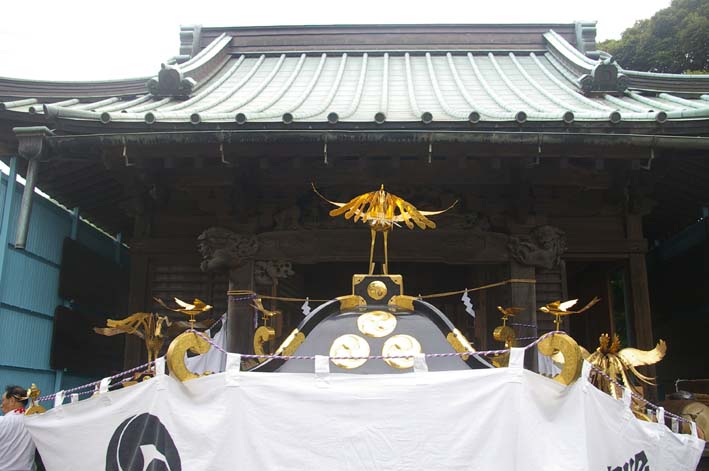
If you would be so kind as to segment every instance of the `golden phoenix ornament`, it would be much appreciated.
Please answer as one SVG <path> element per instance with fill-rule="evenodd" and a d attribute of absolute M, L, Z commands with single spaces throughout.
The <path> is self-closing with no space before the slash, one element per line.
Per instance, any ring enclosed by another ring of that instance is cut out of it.
<path fill-rule="evenodd" d="M 666 353 L 667 347 L 664 340 L 659 340 L 655 348 L 647 351 L 634 348 L 620 348 L 620 338 L 614 334 L 612 340 L 608 334 L 602 334 L 599 340 L 599 346 L 596 351 L 587 357 L 587 361 L 604 372 L 615 381 L 620 381 L 636 393 L 642 395 L 642 390 L 632 382 L 633 376 L 645 384 L 655 385 L 654 379 L 639 372 L 635 367 L 653 365 L 662 360 Z M 622 394 L 616 385 L 601 375 L 594 375 L 592 381 L 598 388 L 605 391 L 618 399 Z"/>
<path fill-rule="evenodd" d="M 151 362 L 157 358 L 165 340 L 165 336 L 164 327 L 170 327 L 171 321 L 165 316 L 160 316 L 154 313 L 138 312 L 123 319 L 116 320 L 107 318 L 106 323 L 107 327 L 101 328 L 97 327 L 93 328 L 96 333 L 106 336 L 112 336 L 123 334 L 134 335 L 144 340 L 148 356 L 148 361 Z"/>
<path fill-rule="evenodd" d="M 427 217 L 444 213 L 456 205 L 457 201 L 444 210 L 434 211 L 420 211 L 415 206 L 398 196 L 385 191 L 383 183 L 379 190 L 370 192 L 354 197 L 348 202 L 344 203 L 332 201 L 323 196 L 313 184 L 313 189 L 315 193 L 327 202 L 338 207 L 329 212 L 330 216 L 335 217 L 342 215 L 347 219 L 352 219 L 354 223 L 360 221 L 369 225 L 371 230 L 371 241 L 369 267 L 369 274 L 373 274 L 374 268 L 373 258 L 377 232 L 382 232 L 384 241 L 384 259 L 383 270 L 384 274 L 388 274 L 388 234 L 398 223 L 403 222 L 410 229 L 414 229 L 415 225 L 423 230 L 436 228 L 436 224 Z"/>

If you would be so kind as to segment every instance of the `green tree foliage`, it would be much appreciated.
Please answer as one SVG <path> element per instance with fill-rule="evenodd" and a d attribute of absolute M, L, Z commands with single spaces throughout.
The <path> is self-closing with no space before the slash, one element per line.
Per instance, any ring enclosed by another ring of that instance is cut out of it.
<path fill-rule="evenodd" d="M 608 40 L 598 44 L 598 49 L 606 51 L 613 55 L 619 64 L 626 69 L 643 71 L 677 73 L 709 70 L 709 0 L 673 0 L 671 6 L 657 12 L 652 18 L 637 21 L 634 26 L 625 30 L 620 40 Z"/>

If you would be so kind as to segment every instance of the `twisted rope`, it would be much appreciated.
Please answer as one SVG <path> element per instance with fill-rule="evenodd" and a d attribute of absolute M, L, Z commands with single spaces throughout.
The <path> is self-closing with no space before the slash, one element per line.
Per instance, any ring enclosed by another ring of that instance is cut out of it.
<path fill-rule="evenodd" d="M 154 364 L 156 362 L 152 361 L 144 364 L 116 374 L 107 378 L 110 379 L 109 383 L 115 379 L 119 378 L 138 371 L 143 371 Z M 66 390 L 64 392 L 67 398 L 70 394 L 89 388 L 95 388 L 101 384 L 101 380 L 99 380 Z M 43 402 L 53 400 L 57 395 L 55 392 L 54 394 L 42 396 L 37 399 L 36 402 Z M 93 390 L 80 393 L 78 394 L 81 395 L 90 394 L 94 392 Z"/>
<path fill-rule="evenodd" d="M 436 358 L 468 355 L 483 356 L 494 356 L 509 353 L 510 349 L 502 349 L 498 350 L 474 351 L 443 353 L 423 353 L 424 357 L 429 358 Z M 315 360 L 315 355 L 269 355 L 241 354 L 241 358 L 299 360 Z M 660 407 L 641 396 L 609 376 L 602 370 L 594 365 L 591 365 L 591 371 L 596 371 L 620 388 L 629 390 L 632 396 L 637 399 L 656 410 Z M 374 355 L 368 356 L 329 356 L 328 359 L 333 360 L 363 359 L 370 360 L 399 359 L 408 359 L 413 358 L 413 355 L 398 355 L 394 356 Z M 567 334 L 562 331 L 551 331 L 538 338 L 533 342 L 523 347 L 525 350 L 534 347 L 546 338 L 558 334 Z M 203 338 L 215 348 L 226 355 L 228 352 L 210 338 L 205 335 L 201 332 L 194 330 L 190 330 Z M 692 421 L 665 410 L 665 415 L 688 424 Z"/>
<path fill-rule="evenodd" d="M 228 290 L 227 295 L 234 301 L 243 301 L 258 298 L 288 302 L 327 302 L 333 300 L 331 299 L 298 298 L 292 297 L 284 297 L 259 294 L 249 290 Z M 536 279 L 516 278 L 512 278 L 506 280 L 481 286 L 453 291 L 425 295 L 416 297 L 419 299 L 430 299 L 458 295 L 466 292 L 474 292 L 515 283 L 532 284 L 536 283 Z"/>
<path fill-rule="evenodd" d="M 455 352 L 445 353 L 423 353 L 422 355 L 427 358 L 438 358 L 460 356 L 494 356 L 509 353 L 510 349 L 500 349 L 496 350 Z M 331 360 L 343 360 L 360 359 L 373 360 L 396 359 L 406 359 L 414 358 L 414 355 L 387 355 L 351 356 L 328 356 L 327 358 Z M 273 359 L 296 360 L 313 360 L 317 357 L 314 355 L 274 355 L 240 354 L 241 357 L 247 359 Z M 216 343 L 209 337 L 196 330 L 190 329 L 185 332 L 192 332 L 200 336 L 216 349 L 225 354 L 229 353 L 222 347 Z M 522 348 L 527 349 L 535 346 L 544 339 L 555 334 L 563 334 L 564 332 L 558 331 L 554 331 L 548 333 Z"/>
<path fill-rule="evenodd" d="M 423 356 L 427 358 L 438 358 L 469 355 L 474 356 L 494 356 L 509 353 L 511 349 L 500 349 L 496 350 L 474 351 L 443 353 L 424 353 Z M 656 411 L 661 408 L 635 392 L 631 389 L 620 383 L 595 365 L 591 365 L 591 371 L 598 373 L 607 380 L 623 390 L 628 389 L 632 397 Z M 369 356 L 328 356 L 328 360 L 345 360 L 360 359 L 373 360 L 396 359 L 410 359 L 415 355 L 371 355 Z M 316 355 L 271 355 L 241 354 L 241 358 L 266 359 L 301 360 L 314 360 Z M 88 388 L 96 388 L 102 381 L 96 381 L 63 391 L 67 397 L 71 394 L 79 391 L 78 396 L 93 394 L 94 390 L 81 391 Z M 109 377 L 111 381 L 135 372 L 144 370 L 153 365 L 153 361 L 116 374 Z M 203 333 L 193 329 L 189 329 L 185 332 L 192 332 L 206 340 L 214 348 L 224 354 L 229 354 L 226 350 Z M 533 342 L 523 347 L 524 350 L 534 347 L 546 338 L 558 334 L 567 334 L 562 331 L 551 331 L 538 338 Z M 665 416 L 690 425 L 692 421 L 665 410 Z M 44 402 L 52 400 L 56 397 L 56 393 L 38 398 L 35 402 Z"/>

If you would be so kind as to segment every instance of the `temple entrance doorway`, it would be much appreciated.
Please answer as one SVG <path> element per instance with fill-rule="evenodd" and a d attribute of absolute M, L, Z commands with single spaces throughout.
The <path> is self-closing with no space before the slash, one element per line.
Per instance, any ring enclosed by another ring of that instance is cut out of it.
<path fill-rule="evenodd" d="M 568 298 L 573 299 L 578 298 L 581 306 L 596 295 L 601 299 L 598 304 L 588 311 L 576 316 L 570 316 L 570 333 L 582 345 L 590 351 L 594 351 L 598 344 L 600 335 L 604 333 L 618 334 L 623 346 L 629 346 L 634 345 L 635 341 L 633 333 L 632 316 L 629 299 L 630 295 L 627 264 L 623 261 L 567 261 L 566 266 L 568 289 Z"/>

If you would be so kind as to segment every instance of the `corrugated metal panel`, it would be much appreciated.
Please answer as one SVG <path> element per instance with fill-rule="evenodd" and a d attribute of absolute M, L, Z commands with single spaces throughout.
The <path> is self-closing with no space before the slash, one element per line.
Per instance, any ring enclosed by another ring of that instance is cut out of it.
<path fill-rule="evenodd" d="M 35 382 L 45 395 L 55 392 L 55 386 L 65 389 L 99 379 L 65 375 L 50 369 L 50 360 L 54 310 L 63 301 L 57 296 L 63 240 L 71 235 L 73 217 L 71 213 L 37 194 L 34 198 L 26 250 L 17 250 L 13 247 L 15 231 L 23 187 L 16 184 L 13 206 L 10 210 L 8 239 L 0 244 L 0 251 L 4 251 L 4 263 L 0 285 L 0 385 L 15 384 L 26 387 Z M 85 223 L 80 223 L 79 237 L 80 242 L 109 259 L 114 259 L 115 241 Z M 7 184 L 7 176 L 2 175 L 0 186 L 0 208 L 3 208 Z M 122 258 L 127 264 L 128 256 L 126 249 L 122 248 Z M 52 404 L 44 404 L 46 408 Z"/>
<path fill-rule="evenodd" d="M 70 234 L 71 226 L 71 215 L 67 211 L 35 193 L 34 198 L 26 247 L 26 251 L 57 264 L 61 262 L 62 239 Z M 13 203 L 10 220 L 9 243 L 13 244 L 15 240 L 15 227 L 21 203 L 21 195 L 24 188 L 20 185 L 16 185 L 17 196 Z"/>
<path fill-rule="evenodd" d="M 71 214 L 49 201 L 36 197 L 31 214 L 30 227 L 26 248 L 27 251 L 51 261 L 56 264 L 61 264 L 62 245 L 64 237 L 70 236 L 71 226 Z"/>
<path fill-rule="evenodd" d="M 58 296 L 59 268 L 48 264 L 20 251 L 10 248 L 6 248 L 6 263 L 1 287 L 2 299 L 4 303 L 19 307 L 49 316 L 53 316 L 54 310 L 59 302 Z M 34 229 L 30 227 L 30 232 Z"/>
<path fill-rule="evenodd" d="M 0 218 L 1 216 L 2 208 L 4 207 L 4 203 L 6 190 L 7 182 L 7 176 L 3 174 L 1 175 L 2 177 L 0 183 Z"/>
<path fill-rule="evenodd" d="M 86 223 L 81 221 L 79 225 L 78 234 L 77 238 L 79 242 L 105 258 L 112 260 L 114 259 L 115 249 L 115 240 L 108 236 L 98 231 Z"/>
<path fill-rule="evenodd" d="M 80 376 L 65 374 L 62 379 L 61 384 L 61 389 L 64 390 L 70 389 L 87 384 L 88 383 L 96 381 L 98 378 L 91 377 L 85 376 Z"/>
<path fill-rule="evenodd" d="M 4 306 L 0 310 L 0 364 L 17 367 L 48 370 L 50 367 L 49 363 L 53 325 L 53 320 L 18 311 Z"/>
<path fill-rule="evenodd" d="M 4 387 L 8 385 L 18 385 L 24 387 L 28 387 L 33 383 L 37 385 L 43 395 L 53 392 L 55 377 L 55 373 L 51 371 L 24 370 L 0 366 L 0 385 L 4 393 Z M 43 403 L 45 407 L 51 406 L 53 404 Z"/>

